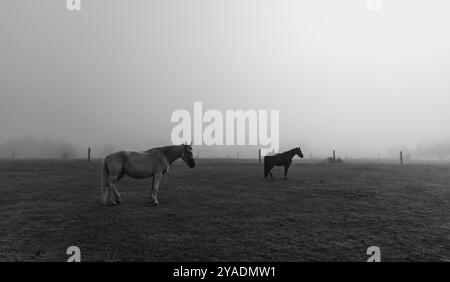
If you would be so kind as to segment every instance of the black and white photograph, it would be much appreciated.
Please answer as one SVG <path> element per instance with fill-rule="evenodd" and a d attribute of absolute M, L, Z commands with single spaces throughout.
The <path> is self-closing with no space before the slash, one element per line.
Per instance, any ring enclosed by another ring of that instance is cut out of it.
<path fill-rule="evenodd" d="M 168 278 L 277 278 L 282 272 L 277 263 L 325 262 L 450 262 L 450 2 L 441 0 L 101 0 L 1 0 L 0 9 L 0 262 L 135 262 L 145 262 Z"/>

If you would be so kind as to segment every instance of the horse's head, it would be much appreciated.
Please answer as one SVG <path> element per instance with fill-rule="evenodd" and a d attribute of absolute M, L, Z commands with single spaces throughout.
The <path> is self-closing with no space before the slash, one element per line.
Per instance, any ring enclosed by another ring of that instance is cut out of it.
<path fill-rule="evenodd" d="M 192 147 L 192 145 L 184 145 L 184 147 L 181 158 L 185 161 L 187 165 L 191 168 L 195 167 L 195 160 L 193 156 Z"/>
<path fill-rule="evenodd" d="M 301 158 L 303 158 L 303 154 L 299 146 L 297 149 L 296 147 L 296 154 Z"/>

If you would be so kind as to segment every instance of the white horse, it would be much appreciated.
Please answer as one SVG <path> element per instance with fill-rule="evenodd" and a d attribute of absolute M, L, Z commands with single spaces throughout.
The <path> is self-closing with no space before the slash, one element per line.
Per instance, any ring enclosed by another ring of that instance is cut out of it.
<path fill-rule="evenodd" d="M 191 168 L 195 167 L 195 161 L 193 157 L 192 149 L 192 145 L 179 145 L 177 146 L 170 146 L 155 148 L 143 152 L 125 151 L 119 151 L 111 154 L 105 157 L 103 164 L 102 186 L 101 193 L 101 203 L 105 204 L 109 203 L 115 205 L 121 202 L 121 198 L 119 193 L 115 187 L 116 183 L 125 175 L 136 179 L 145 178 L 153 176 L 153 182 L 151 194 L 151 203 L 158 206 L 157 195 L 159 185 L 162 175 L 169 171 L 169 165 L 181 157 L 188 165 Z"/>

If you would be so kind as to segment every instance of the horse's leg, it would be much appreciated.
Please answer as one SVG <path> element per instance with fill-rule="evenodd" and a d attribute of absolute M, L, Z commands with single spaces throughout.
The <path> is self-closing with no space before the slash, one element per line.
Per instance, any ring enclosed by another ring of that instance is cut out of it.
<path fill-rule="evenodd" d="M 272 175 L 271 176 L 273 179 L 273 175 L 271 173 L 271 169 L 274 167 L 272 166 L 265 161 L 264 164 L 264 176 L 266 179 L 268 175 Z"/>
<path fill-rule="evenodd" d="M 151 203 L 154 203 L 154 194 L 155 180 L 156 182 L 155 177 L 155 175 L 153 175 L 152 185 L 151 189 L 150 200 Z"/>
<path fill-rule="evenodd" d="M 105 158 L 103 166 L 102 179 L 102 186 L 101 203 L 103 204 L 107 204 L 112 202 L 113 201 L 111 193 L 111 187 L 115 184 L 113 184 L 115 180 L 115 173 L 109 169 L 107 160 Z"/>
<path fill-rule="evenodd" d="M 268 165 L 266 161 L 266 159 L 264 159 L 264 177 L 267 178 L 268 174 Z"/>
<path fill-rule="evenodd" d="M 118 205 L 122 200 L 120 194 L 116 188 L 115 185 L 116 184 L 112 185 L 112 191 L 114 195 L 115 200 L 117 203 Z"/>
<path fill-rule="evenodd" d="M 117 182 L 125 175 L 125 171 L 123 168 L 122 171 L 118 174 L 116 178 L 114 178 L 114 181 L 112 185 L 112 192 L 114 196 L 114 200 L 117 202 L 118 205 L 122 200 L 120 194 L 117 189 L 116 186 Z"/>
<path fill-rule="evenodd" d="M 284 166 L 284 179 L 287 180 L 287 173 L 290 166 L 290 163 Z"/>
<path fill-rule="evenodd" d="M 117 203 L 115 199 L 115 196 L 113 192 L 113 188 L 114 184 L 112 182 L 108 182 L 107 187 L 107 196 L 106 194 L 107 203 L 114 205 L 118 204 Z"/>
<path fill-rule="evenodd" d="M 102 183 L 103 181 L 102 194 L 102 200 L 101 198 L 103 204 L 107 204 L 109 203 L 113 205 L 120 203 L 121 199 L 120 195 L 115 187 L 116 184 L 125 173 L 123 161 L 119 159 L 115 156 L 109 156 L 105 158 L 103 166 L 103 170 L 102 174 L 103 176 Z"/>
<path fill-rule="evenodd" d="M 157 193 L 158 191 L 159 185 L 162 175 L 162 173 L 160 172 L 156 173 L 155 173 L 153 177 L 153 181 L 152 190 L 151 201 L 154 205 L 158 205 L 157 197 Z"/>
<path fill-rule="evenodd" d="M 116 192 L 115 185 L 117 182 L 117 177 L 113 176 L 115 175 L 110 175 L 107 180 L 107 201 L 113 205 L 115 205 L 119 203 L 120 201 L 120 194 L 118 199 L 116 194 L 114 193 Z"/>
<path fill-rule="evenodd" d="M 270 175 L 270 178 L 274 178 L 273 177 L 272 171 L 273 165 L 268 165 L 266 169 L 267 173 L 267 175 Z"/>

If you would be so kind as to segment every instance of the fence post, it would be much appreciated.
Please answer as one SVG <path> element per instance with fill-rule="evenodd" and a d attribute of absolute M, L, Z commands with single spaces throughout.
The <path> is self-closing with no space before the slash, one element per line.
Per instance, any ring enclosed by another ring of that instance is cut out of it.
<path fill-rule="evenodd" d="M 89 146 L 88 151 L 88 162 L 90 162 L 91 154 L 91 149 Z"/>
<path fill-rule="evenodd" d="M 335 161 L 336 160 L 335 155 L 335 150 L 333 150 L 333 161 Z"/>
<path fill-rule="evenodd" d="M 403 153 L 404 152 L 400 151 L 400 164 L 403 165 Z"/>
<path fill-rule="evenodd" d="M 261 149 L 258 150 L 259 159 L 259 163 L 261 163 Z"/>

